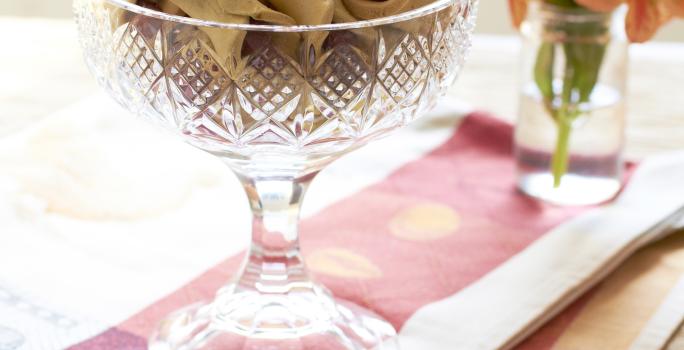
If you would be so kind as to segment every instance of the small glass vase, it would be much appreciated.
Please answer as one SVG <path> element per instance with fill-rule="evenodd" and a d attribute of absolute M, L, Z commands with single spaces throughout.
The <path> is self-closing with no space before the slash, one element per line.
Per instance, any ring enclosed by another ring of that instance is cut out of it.
<path fill-rule="evenodd" d="M 525 194 L 558 205 L 588 205 L 601 203 L 613 198 L 622 186 L 624 136 L 625 132 L 625 96 L 628 55 L 628 45 L 624 31 L 624 8 L 619 9 L 611 13 L 595 13 L 582 8 L 566 8 L 534 1 L 521 28 L 523 39 L 522 86 L 518 119 L 515 131 L 515 154 L 518 176 L 518 187 Z"/>

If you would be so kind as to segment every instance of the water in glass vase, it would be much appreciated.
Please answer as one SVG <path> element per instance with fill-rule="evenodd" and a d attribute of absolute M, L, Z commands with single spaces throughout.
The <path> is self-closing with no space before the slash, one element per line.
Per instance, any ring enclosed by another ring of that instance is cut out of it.
<path fill-rule="evenodd" d="M 618 90 L 605 85 L 596 85 L 589 102 L 581 107 L 584 112 L 574 121 L 570 136 L 567 172 L 561 178 L 560 186 L 554 187 L 554 177 L 551 171 L 551 165 L 557 139 L 558 129 L 554 120 L 549 114 L 538 90 L 534 84 L 530 84 L 525 87 L 521 101 L 519 120 L 515 133 L 515 153 L 518 175 L 518 187 L 525 193 L 553 204 L 566 205 L 585 205 L 603 202 L 613 198 L 621 187 L 622 167 L 622 157 L 621 152 L 624 139 L 624 101 Z"/>

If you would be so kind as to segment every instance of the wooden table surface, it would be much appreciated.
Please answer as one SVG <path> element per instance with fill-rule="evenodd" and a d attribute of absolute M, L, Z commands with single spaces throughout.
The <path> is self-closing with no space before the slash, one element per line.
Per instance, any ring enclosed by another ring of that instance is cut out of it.
<path fill-rule="evenodd" d="M 83 63 L 77 41 L 74 24 L 67 20 L 25 19 L 0 17 L 0 30 L 3 34 L 3 48 L 0 54 L 0 75 L 3 79 L 0 85 L 0 136 L 20 130 L 58 110 L 72 104 L 88 95 L 99 91 Z M 666 150 L 684 149 L 684 44 L 651 43 L 631 47 L 631 55 L 628 104 L 628 135 L 627 156 L 635 159 Z M 516 38 L 476 36 L 474 42 L 473 52 L 461 77 L 451 92 L 452 98 L 457 98 L 479 109 L 489 111 L 506 120 L 514 121 L 517 108 L 518 43 Z M 670 350 L 684 345 L 684 331 L 680 331 L 678 338 L 671 343 Z"/>

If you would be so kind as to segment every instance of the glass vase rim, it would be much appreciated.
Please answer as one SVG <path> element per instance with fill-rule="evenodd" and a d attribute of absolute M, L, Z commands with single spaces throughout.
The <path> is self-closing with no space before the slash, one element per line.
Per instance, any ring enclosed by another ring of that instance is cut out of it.
<path fill-rule="evenodd" d="M 433 14 L 456 4 L 469 5 L 478 0 L 436 0 L 427 5 L 412 10 L 389 16 L 380 17 L 375 19 L 350 22 L 315 25 L 285 25 L 263 24 L 243 24 L 224 22 L 206 20 L 169 14 L 164 12 L 143 7 L 139 5 L 122 0 L 102 0 L 117 7 L 137 14 L 162 20 L 201 27 L 250 31 L 275 32 L 301 32 L 334 31 L 359 29 L 406 22 L 415 19 L 424 17 Z"/>
<path fill-rule="evenodd" d="M 548 3 L 542 0 L 533 0 L 530 5 L 531 11 L 529 12 L 539 14 L 542 18 L 549 19 L 561 19 L 568 22 L 596 22 L 610 20 L 614 14 L 620 12 L 624 5 L 621 5 L 612 10 L 603 12 L 593 10 L 582 7 L 571 8 Z"/>

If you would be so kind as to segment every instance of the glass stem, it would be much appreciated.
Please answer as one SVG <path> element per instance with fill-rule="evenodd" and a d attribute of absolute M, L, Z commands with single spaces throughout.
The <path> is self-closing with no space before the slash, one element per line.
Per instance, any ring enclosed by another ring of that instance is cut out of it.
<path fill-rule="evenodd" d="M 300 210 L 305 193 L 316 174 L 311 174 L 300 178 L 286 177 L 251 177 L 239 176 L 248 197 L 253 215 L 252 240 L 244 266 L 236 287 L 241 290 L 252 291 L 268 294 L 282 294 L 290 292 L 294 289 L 311 288 L 311 281 L 305 266 L 300 250 L 298 228 Z"/>

